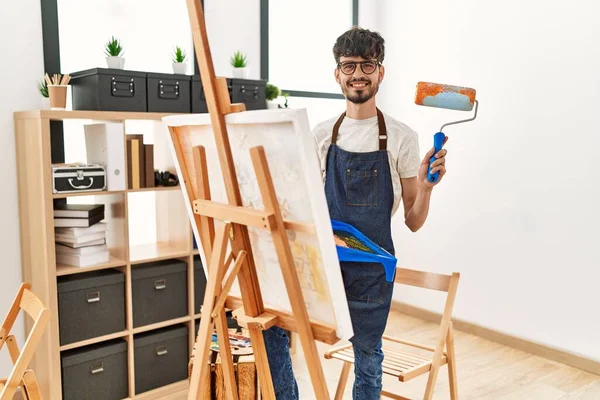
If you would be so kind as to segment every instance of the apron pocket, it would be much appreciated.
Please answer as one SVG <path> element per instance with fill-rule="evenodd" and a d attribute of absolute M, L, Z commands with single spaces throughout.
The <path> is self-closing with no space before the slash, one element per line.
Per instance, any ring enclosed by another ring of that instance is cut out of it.
<path fill-rule="evenodd" d="M 356 300 L 366 302 L 374 302 L 380 304 L 384 304 L 388 301 L 390 285 L 385 278 L 385 271 L 383 267 L 380 263 L 342 262 L 340 263 L 346 294 L 349 300 Z"/>
<path fill-rule="evenodd" d="M 368 170 L 356 170 L 348 168 L 346 171 L 346 198 L 348 206 L 378 206 L 379 182 L 379 173 L 378 169 Z"/>

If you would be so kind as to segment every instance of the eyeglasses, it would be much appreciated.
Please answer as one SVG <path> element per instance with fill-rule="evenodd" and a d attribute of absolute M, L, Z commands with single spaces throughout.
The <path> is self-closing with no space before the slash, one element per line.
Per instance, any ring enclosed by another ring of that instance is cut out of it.
<path fill-rule="evenodd" d="M 373 73 L 376 69 L 378 65 L 382 65 L 380 63 L 374 60 L 367 61 L 358 62 L 354 61 L 347 61 L 338 63 L 338 68 L 346 75 L 350 75 L 354 73 L 356 69 L 356 64 L 360 64 L 362 72 L 368 75 Z"/>

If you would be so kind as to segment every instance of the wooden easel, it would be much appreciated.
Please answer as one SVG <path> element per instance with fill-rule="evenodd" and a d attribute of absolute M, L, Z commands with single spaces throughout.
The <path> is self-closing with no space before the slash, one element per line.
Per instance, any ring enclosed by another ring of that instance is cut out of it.
<path fill-rule="evenodd" d="M 274 391 L 262 331 L 276 325 L 297 332 L 305 355 L 316 399 L 330 399 L 315 342 L 315 337 L 332 344 L 336 340 L 334 327 L 310 322 L 293 260 L 286 229 L 314 232 L 314 227 L 291 221 L 283 221 L 263 147 L 252 148 L 250 152 L 265 209 L 261 211 L 243 207 L 225 121 L 225 114 L 245 111 L 245 104 L 231 104 L 225 78 L 216 78 L 208 41 L 202 7 L 197 0 L 187 0 L 187 4 L 201 78 L 210 116 L 229 205 L 210 201 L 210 188 L 204 148 L 200 146 L 192 149 L 197 182 L 196 190 L 191 190 L 188 169 L 182 168 L 182 179 L 185 185 L 202 247 L 208 263 L 208 276 L 200 326 L 193 354 L 193 362 L 188 400 L 200 400 L 209 375 L 208 359 L 213 328 L 216 324 L 228 400 L 237 400 L 236 388 L 224 307 L 237 303 L 227 295 L 236 277 L 240 287 L 242 306 L 234 312 L 239 324 L 248 327 L 256 361 L 257 374 L 263 397 L 267 399 L 275 399 Z M 265 229 L 271 232 L 294 316 L 279 312 L 267 312 L 264 307 L 248 232 L 248 226 Z M 176 127 L 168 127 L 180 166 L 185 164 Z M 214 218 L 225 221 L 224 225 L 215 233 Z M 231 245 L 231 254 L 227 255 L 228 241 Z M 226 273 L 235 259 L 233 267 Z"/>

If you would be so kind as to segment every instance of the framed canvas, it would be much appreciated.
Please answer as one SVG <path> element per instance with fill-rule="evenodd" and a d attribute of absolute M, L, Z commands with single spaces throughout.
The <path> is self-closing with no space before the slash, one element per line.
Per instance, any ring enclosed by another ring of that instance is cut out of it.
<path fill-rule="evenodd" d="M 226 114 L 225 119 L 243 206 L 260 210 L 264 209 L 249 150 L 257 145 L 264 148 L 269 168 L 284 221 L 301 223 L 312 228 L 308 230 L 287 230 L 291 251 L 310 319 L 335 326 L 338 338 L 348 340 L 353 334 L 350 317 L 318 160 L 305 109 L 281 109 L 248 111 Z M 196 182 L 192 151 L 195 146 L 205 147 L 210 189 L 211 201 L 228 203 L 209 114 L 172 115 L 162 119 L 166 126 L 177 126 L 178 144 L 183 160 L 178 162 L 173 141 L 169 134 L 169 140 L 178 176 L 183 176 L 182 171 L 186 169 L 190 180 L 181 183 L 183 193 L 203 264 L 208 265 L 204 254 L 185 185 L 191 185 L 194 193 Z M 291 308 L 276 252 L 270 231 L 248 227 L 249 235 L 263 300 L 266 307 L 277 309 L 291 314 Z M 230 295 L 240 296 L 237 284 L 231 290 Z M 215 220 L 215 225 L 222 222 Z"/>

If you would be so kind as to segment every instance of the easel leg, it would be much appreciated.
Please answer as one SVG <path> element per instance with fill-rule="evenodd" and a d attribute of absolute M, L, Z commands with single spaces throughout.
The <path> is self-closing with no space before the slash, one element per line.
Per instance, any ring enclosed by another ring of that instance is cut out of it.
<path fill-rule="evenodd" d="M 447 337 L 447 352 L 448 370 L 449 378 L 450 396 L 452 400 L 458 400 L 457 379 L 457 372 L 455 355 L 454 340 L 454 335 L 452 323 L 450 321 L 449 325 Z"/>
<path fill-rule="evenodd" d="M 263 335 L 261 330 L 257 328 L 249 328 L 249 331 L 257 368 L 258 380 L 261 388 L 261 392 L 264 399 L 275 400 L 275 393 L 267 357 L 267 353 Z"/>
<path fill-rule="evenodd" d="M 219 277 L 221 272 L 219 267 L 224 264 L 228 240 L 228 236 L 231 225 L 227 222 L 223 228 L 222 226 L 216 236 L 210 264 L 208 280 L 206 287 L 206 291 L 203 305 L 203 309 L 207 311 L 207 316 L 201 319 L 198 338 L 194 353 L 194 367 L 192 370 L 188 400 L 197 400 L 202 398 L 202 388 L 206 386 L 210 367 L 207 362 L 209 353 L 214 321 L 210 315 L 214 307 L 215 299 L 215 294 L 220 290 L 221 284 Z"/>
<path fill-rule="evenodd" d="M 225 309 L 223 307 L 215 321 L 219 345 L 219 350 L 221 358 L 221 362 L 226 389 L 225 391 L 227 400 L 238 400 L 237 386 L 234 373 L 233 362 L 230 345 Z"/>

